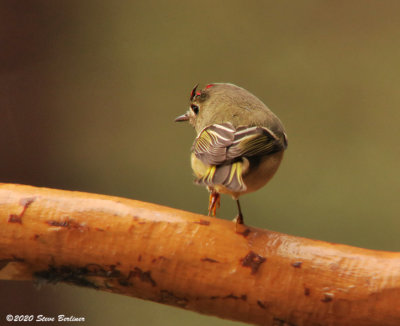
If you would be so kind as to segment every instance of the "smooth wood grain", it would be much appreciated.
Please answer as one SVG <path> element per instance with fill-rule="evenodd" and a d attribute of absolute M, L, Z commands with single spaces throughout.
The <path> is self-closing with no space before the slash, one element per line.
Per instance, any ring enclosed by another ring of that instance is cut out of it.
<path fill-rule="evenodd" d="M 296 237 L 270 231 L 244 226 L 237 230 L 232 222 L 148 203 L 116 197 L 11 184 L 0 184 L 0 279 L 40 279 L 55 283 L 62 282 L 146 299 L 224 318 L 261 325 L 309 325 L 400 326 L 400 254 L 365 249 Z"/>

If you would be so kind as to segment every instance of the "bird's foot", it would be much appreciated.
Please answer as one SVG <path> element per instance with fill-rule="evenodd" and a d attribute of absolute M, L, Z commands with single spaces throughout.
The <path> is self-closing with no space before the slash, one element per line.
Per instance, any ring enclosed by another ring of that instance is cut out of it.
<path fill-rule="evenodd" d="M 241 233 L 241 229 L 243 228 L 244 223 L 243 216 L 242 214 L 238 214 L 233 220 L 234 223 L 235 221 L 235 227 L 236 233 Z"/>
<path fill-rule="evenodd" d="M 238 224 L 243 225 L 244 223 L 243 217 L 242 214 L 238 214 L 233 220 L 234 223 L 235 221 L 237 225 Z"/>
<path fill-rule="evenodd" d="M 214 217 L 216 216 L 217 207 L 218 209 L 220 206 L 220 194 L 215 191 L 213 191 L 210 193 L 209 200 L 208 215 Z"/>
<path fill-rule="evenodd" d="M 238 225 L 243 225 L 244 223 L 243 216 L 239 200 L 240 199 L 236 199 L 237 206 L 238 210 L 238 214 L 233 221 L 236 222 L 236 229 Z"/>

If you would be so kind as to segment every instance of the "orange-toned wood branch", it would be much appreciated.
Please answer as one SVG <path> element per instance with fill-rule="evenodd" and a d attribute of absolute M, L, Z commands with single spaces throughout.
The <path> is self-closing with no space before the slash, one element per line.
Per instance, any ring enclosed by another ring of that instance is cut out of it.
<path fill-rule="evenodd" d="M 157 205 L 122 198 L 9 184 L 0 184 L 0 279 L 44 279 L 51 282 L 62 282 L 142 298 L 224 318 L 262 325 L 386 325 L 400 325 L 400 254 L 369 250 L 311 240 L 244 226 L 236 232 L 234 223 Z"/>

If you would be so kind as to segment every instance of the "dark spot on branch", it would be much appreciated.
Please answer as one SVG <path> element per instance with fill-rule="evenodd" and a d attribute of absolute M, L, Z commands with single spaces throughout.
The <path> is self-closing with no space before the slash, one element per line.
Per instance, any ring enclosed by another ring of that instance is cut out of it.
<path fill-rule="evenodd" d="M 84 224 L 86 223 L 78 223 L 76 222 L 72 219 L 68 217 L 63 220 L 49 220 L 45 222 L 50 226 L 57 227 L 62 227 L 70 229 L 76 229 L 80 231 L 82 231 L 89 228 Z"/>
<path fill-rule="evenodd" d="M 247 295 L 244 294 L 240 296 L 240 297 L 233 294 L 230 294 L 224 297 L 221 298 L 224 299 L 231 299 L 240 300 L 238 299 L 245 301 L 247 300 Z"/>
<path fill-rule="evenodd" d="M 39 281 L 43 280 L 54 284 L 59 282 L 63 282 L 80 286 L 98 289 L 102 288 L 101 284 L 103 284 L 105 289 L 114 289 L 111 284 L 116 281 L 122 286 L 129 286 L 133 284 L 129 282 L 129 276 L 124 275 L 121 271 L 117 269 L 117 265 L 121 265 L 118 262 L 116 265 L 104 266 L 97 264 L 89 264 L 83 267 L 78 266 L 64 265 L 59 266 L 49 265 L 49 269 L 35 272 L 34 275 Z M 100 277 L 104 278 L 103 283 L 100 282 L 96 283 L 89 278 L 92 277 Z"/>
<path fill-rule="evenodd" d="M 323 302 L 327 303 L 332 301 L 334 296 L 333 293 L 324 293 L 324 297 L 320 300 Z"/>
<path fill-rule="evenodd" d="M 239 297 L 232 294 L 230 294 L 222 298 L 225 299 L 233 299 L 238 300 L 239 298 Z"/>
<path fill-rule="evenodd" d="M 169 260 L 167 258 L 163 256 L 159 256 L 158 259 L 161 260 Z"/>
<path fill-rule="evenodd" d="M 203 220 L 199 220 L 201 221 L 197 221 L 193 223 L 203 225 L 205 226 L 209 226 L 210 225 L 210 221 Z"/>
<path fill-rule="evenodd" d="M 139 263 L 142 259 L 142 256 L 140 254 L 138 257 L 138 258 Z"/>
<path fill-rule="evenodd" d="M 132 272 L 131 270 L 128 276 L 128 280 L 132 277 L 138 277 L 142 282 L 146 282 L 151 284 L 154 288 L 157 285 L 155 281 L 151 276 L 151 272 L 149 271 L 143 271 L 139 268 L 137 267 L 136 266 Z"/>
<path fill-rule="evenodd" d="M 248 228 L 247 228 L 242 232 L 237 232 L 237 234 L 239 234 L 246 238 L 251 232 L 252 231 Z"/>
<path fill-rule="evenodd" d="M 36 198 L 34 197 L 28 197 L 26 198 L 22 198 L 19 203 L 23 206 L 22 212 L 19 214 L 10 214 L 9 217 L 8 222 L 11 223 L 17 223 L 22 224 L 22 218 L 28 207 L 34 202 Z"/>
<path fill-rule="evenodd" d="M 163 256 L 159 256 L 154 258 L 153 258 L 151 262 L 154 263 L 158 261 L 160 261 L 169 260 L 165 257 Z"/>
<path fill-rule="evenodd" d="M 107 272 L 101 265 L 92 263 L 90 264 L 88 264 L 84 267 L 82 269 L 88 277 L 89 276 L 102 276 L 102 277 L 106 276 Z"/>
<path fill-rule="evenodd" d="M 9 217 L 8 222 L 11 223 L 17 223 L 22 224 L 22 214 L 20 215 L 14 214 L 10 214 Z"/>
<path fill-rule="evenodd" d="M 100 287 L 87 279 L 88 274 L 88 270 L 86 267 L 66 266 L 62 266 L 58 267 L 50 265 L 47 270 L 38 271 L 34 272 L 34 276 L 40 280 L 46 280 L 47 282 L 55 284 L 59 282 L 63 282 L 80 286 L 97 289 Z"/>
<path fill-rule="evenodd" d="M 109 271 L 108 269 L 106 272 L 106 277 L 109 278 L 119 278 L 123 277 L 121 271 L 116 269 L 116 265 L 110 265 Z"/>
<path fill-rule="evenodd" d="M 297 261 L 293 263 L 292 262 L 292 266 L 296 268 L 301 268 L 302 264 L 302 262 L 301 261 Z"/>
<path fill-rule="evenodd" d="M 261 302 L 263 301 L 257 300 L 257 303 L 260 308 L 265 309 L 266 309 L 266 307 L 265 303 Z"/>
<path fill-rule="evenodd" d="M 308 296 L 311 294 L 311 290 L 309 288 L 305 287 L 304 289 L 304 293 L 307 297 Z"/>
<path fill-rule="evenodd" d="M 220 298 L 219 296 L 211 296 L 210 299 L 213 300 Z"/>
<path fill-rule="evenodd" d="M 126 287 L 131 286 L 133 285 L 131 281 L 130 283 L 128 277 L 124 277 L 126 278 L 119 278 L 118 281 L 119 285 Z"/>
<path fill-rule="evenodd" d="M 204 257 L 206 258 L 202 258 L 201 261 L 203 261 L 213 263 L 219 263 L 219 261 L 213 259 L 208 257 Z"/>
<path fill-rule="evenodd" d="M 189 300 L 183 297 L 180 297 L 171 292 L 167 290 L 161 290 L 160 293 L 160 297 L 158 301 L 161 303 L 164 303 L 181 307 L 185 307 L 187 305 L 188 301 Z"/>
<path fill-rule="evenodd" d="M 265 262 L 266 260 L 266 258 L 261 256 L 257 254 L 252 251 L 250 251 L 242 260 L 241 258 L 241 263 L 243 267 L 247 267 L 251 268 L 251 273 L 254 274 L 257 272 L 261 264 Z"/>
<path fill-rule="evenodd" d="M 104 232 L 105 230 L 101 228 L 97 227 L 95 227 L 96 232 L 97 231 Z"/>
<path fill-rule="evenodd" d="M 47 224 L 51 226 L 60 227 L 69 227 L 70 224 L 68 218 L 67 220 L 61 221 L 50 220 L 46 221 Z"/>
<path fill-rule="evenodd" d="M 33 238 L 35 240 L 36 240 L 41 236 L 39 234 L 35 234 Z"/>

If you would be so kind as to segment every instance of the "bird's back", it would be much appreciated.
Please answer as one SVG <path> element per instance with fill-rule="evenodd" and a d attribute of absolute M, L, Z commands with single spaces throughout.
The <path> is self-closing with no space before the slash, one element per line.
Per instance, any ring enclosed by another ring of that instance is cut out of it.
<path fill-rule="evenodd" d="M 258 98 L 243 88 L 232 84 L 224 83 L 215 83 L 213 86 L 206 89 L 207 94 L 203 104 L 204 110 L 208 111 L 206 115 L 202 116 L 195 127 L 198 133 L 204 128 L 213 124 L 230 123 L 235 127 L 244 126 L 259 126 L 268 128 L 280 138 L 284 133 L 284 129 L 282 124 L 278 117 Z"/>

